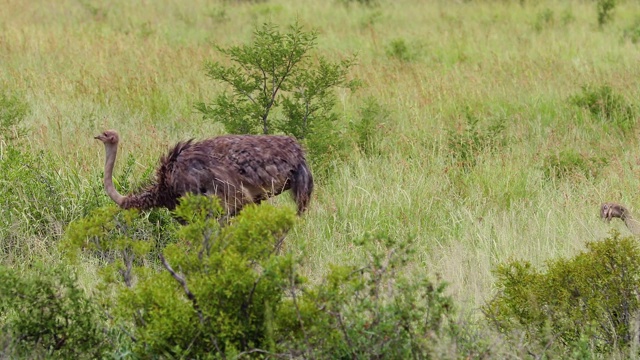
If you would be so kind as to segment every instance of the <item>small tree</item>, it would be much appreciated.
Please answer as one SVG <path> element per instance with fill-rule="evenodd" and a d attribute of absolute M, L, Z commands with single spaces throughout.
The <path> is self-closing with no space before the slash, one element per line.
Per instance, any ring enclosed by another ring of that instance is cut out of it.
<path fill-rule="evenodd" d="M 587 346 L 594 351 L 603 353 L 622 348 L 634 341 L 634 329 L 640 309 L 640 248 L 636 239 L 632 237 L 621 238 L 617 233 L 607 239 L 587 243 L 587 250 L 569 259 L 557 259 L 548 262 L 546 272 L 541 272 L 525 261 L 513 261 L 499 266 L 496 271 L 498 294 L 482 309 L 498 330 L 508 333 L 515 330 L 523 332 L 532 342 L 550 337 L 548 347 L 557 344 L 561 349 L 574 351 L 576 346 Z"/>
<path fill-rule="evenodd" d="M 218 51 L 230 58 L 233 64 L 228 66 L 218 62 L 207 62 L 205 66 L 207 76 L 214 80 L 223 82 L 230 87 L 230 92 L 225 92 L 217 96 L 211 104 L 197 103 L 195 108 L 202 113 L 205 118 L 210 118 L 223 124 L 227 132 L 246 134 L 270 134 L 281 132 L 305 141 L 313 159 L 315 155 L 326 154 L 328 141 L 319 141 L 327 138 L 327 133 L 335 130 L 334 122 L 338 119 L 333 109 L 336 100 L 333 88 L 344 87 L 354 90 L 358 81 L 348 80 L 347 74 L 354 62 L 353 57 L 334 64 L 321 56 L 311 57 L 310 53 L 316 45 L 317 31 L 305 31 L 297 23 L 290 26 L 287 32 L 281 32 L 277 26 L 267 23 L 255 29 L 253 41 L 249 44 L 224 48 L 216 45 Z"/>

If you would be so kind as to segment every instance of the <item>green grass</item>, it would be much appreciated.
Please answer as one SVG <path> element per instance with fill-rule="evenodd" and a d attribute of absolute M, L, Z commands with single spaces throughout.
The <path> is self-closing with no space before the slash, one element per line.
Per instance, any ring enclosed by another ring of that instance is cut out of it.
<path fill-rule="evenodd" d="M 598 28 L 595 2 L 583 1 L 472 1 L 422 0 L 382 1 L 379 6 L 342 6 L 338 2 L 274 0 L 259 3 L 226 1 L 40 1 L 9 1 L 0 8 L 0 91 L 20 97 L 29 109 L 22 124 L 27 135 L 12 144 L 31 153 L 43 151 L 52 159 L 39 170 L 54 178 L 71 208 L 47 232 L 29 232 L 28 220 L 18 217 L 10 231 L 14 238 L 0 239 L 2 252 L 17 237 L 31 256 L 50 254 L 67 222 L 84 214 L 84 208 L 106 203 L 106 197 L 99 191 L 104 148 L 92 137 L 107 127 L 119 130 L 122 142 L 116 174 L 122 173 L 126 157 L 133 156 L 130 181 L 140 182 L 171 143 L 191 137 L 202 138 L 222 134 L 221 126 L 204 120 L 192 107 L 197 101 L 209 101 L 223 88 L 204 77 L 205 60 L 222 60 L 210 42 L 226 45 L 246 42 L 255 26 L 268 20 L 283 25 L 297 20 L 307 29 L 319 29 L 318 52 L 335 62 L 357 53 L 358 63 L 349 74 L 362 80 L 365 86 L 354 94 L 339 93 L 338 110 L 345 124 L 371 96 L 390 114 L 380 129 L 376 154 L 369 156 L 356 154 L 345 163 L 337 163 L 330 177 L 317 184 L 310 209 L 287 239 L 286 249 L 307 254 L 306 275 L 317 280 L 331 261 L 356 261 L 359 256 L 352 242 L 366 232 L 384 231 L 397 238 L 416 236 L 419 248 L 412 268 L 439 276 L 450 284 L 448 290 L 460 306 L 473 314 L 492 295 L 493 267 L 512 258 L 525 259 L 538 266 L 548 259 L 576 254 L 587 240 L 604 238 L 612 227 L 626 233 L 621 222 L 606 224 L 597 219 L 599 203 L 614 200 L 635 209 L 640 208 L 640 174 L 637 128 L 627 133 L 593 118 L 570 101 L 585 85 L 607 85 L 637 108 L 640 104 L 640 46 L 624 36 L 640 14 L 640 5 L 633 1 L 620 2 L 609 25 Z M 476 165 L 463 172 L 452 160 L 447 135 L 464 131 L 466 110 L 478 119 L 481 130 L 497 119 L 504 119 L 506 145 L 494 151 L 477 151 Z M 546 158 L 567 149 L 587 157 L 605 157 L 608 161 L 594 178 L 580 175 L 548 180 L 542 168 Z M 287 196 L 271 200 L 280 206 L 294 206 Z M 81 276 L 85 287 L 90 290 L 92 276 Z M 6 144 L 0 143 L 0 160 Z"/>

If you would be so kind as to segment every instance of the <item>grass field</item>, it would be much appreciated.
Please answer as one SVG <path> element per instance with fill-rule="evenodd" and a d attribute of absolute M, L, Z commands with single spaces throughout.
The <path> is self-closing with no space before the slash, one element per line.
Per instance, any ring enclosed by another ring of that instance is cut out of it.
<path fill-rule="evenodd" d="M 58 211 L 45 232 L 33 233 L 28 218 L 13 215 L 14 225 L 5 230 L 1 256 L 9 265 L 19 258 L 12 249 L 18 242 L 31 257 L 42 256 L 57 261 L 50 244 L 57 242 L 69 222 L 84 215 L 85 207 L 109 203 L 101 188 L 104 149 L 93 137 L 106 128 L 118 129 L 123 140 L 116 175 L 125 170 L 126 158 L 131 158 L 130 175 L 133 182 L 143 181 L 172 142 L 192 137 L 201 138 L 223 134 L 223 128 L 194 111 L 194 103 L 212 100 L 224 87 L 205 77 L 204 61 L 224 60 L 211 44 L 230 45 L 248 42 L 255 27 L 266 21 L 286 26 L 297 20 L 304 28 L 319 30 L 317 53 L 335 62 L 357 54 L 357 63 L 348 74 L 365 85 L 354 93 L 338 90 L 340 124 L 345 127 L 356 118 L 366 99 L 371 97 L 389 113 L 377 130 L 375 151 L 371 156 L 355 150 L 347 161 L 337 161 L 331 174 L 317 183 L 310 210 L 285 240 L 288 251 L 305 252 L 309 263 L 304 273 L 315 280 L 327 271 L 327 263 L 356 261 L 359 255 L 352 242 L 367 232 L 384 232 L 396 238 L 416 237 L 418 250 L 411 266 L 416 273 L 425 272 L 449 283 L 448 291 L 463 311 L 473 314 L 493 295 L 493 267 L 510 259 L 525 259 L 540 267 L 549 259 L 570 256 L 584 249 L 585 242 L 606 237 L 611 227 L 628 234 L 620 220 L 607 224 L 598 219 L 599 204 L 615 200 L 637 210 L 640 203 L 640 157 L 637 128 L 622 130 L 610 121 L 599 120 L 571 102 L 587 86 L 608 86 L 637 109 L 640 96 L 640 43 L 633 43 L 633 31 L 640 34 L 640 2 L 620 1 L 609 23 L 599 27 L 595 2 L 572 0 L 475 1 L 421 0 L 382 1 L 378 6 L 344 5 L 334 1 L 176 1 L 4 0 L 0 6 L 0 95 L 15 96 L 29 109 L 19 127 L 24 134 L 16 139 L 8 135 L 13 128 L 4 128 L 0 151 L 11 143 L 46 162 L 40 170 L 62 185 L 61 202 L 40 202 L 42 208 L 66 207 Z M 545 171 L 556 169 L 548 161 L 567 151 L 580 158 L 564 176 L 547 176 Z M 475 164 L 467 168 L 458 165 L 465 148 L 453 139 L 480 139 L 484 145 L 466 155 Z M 3 212 L 24 208 L 31 199 L 20 192 Z M 287 195 L 270 201 L 279 206 L 294 206 Z M 488 127 L 501 123 L 503 130 L 492 135 Z M 476 134 L 469 132 L 469 119 L 477 120 Z M 90 288 L 93 274 L 84 275 L 85 287 Z"/>

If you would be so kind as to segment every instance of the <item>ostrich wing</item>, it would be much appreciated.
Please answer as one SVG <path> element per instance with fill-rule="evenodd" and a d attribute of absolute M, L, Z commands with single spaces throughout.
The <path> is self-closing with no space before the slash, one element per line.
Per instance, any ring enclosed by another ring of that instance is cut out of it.
<path fill-rule="evenodd" d="M 158 181 L 179 195 L 189 192 L 210 194 L 214 193 L 224 199 L 233 198 L 237 202 L 242 196 L 251 201 L 263 199 L 265 194 L 274 195 L 290 188 L 289 181 L 298 164 L 305 161 L 303 151 L 294 139 L 284 136 L 228 135 L 197 142 L 190 141 L 178 144 L 161 162 L 161 168 L 158 173 Z"/>

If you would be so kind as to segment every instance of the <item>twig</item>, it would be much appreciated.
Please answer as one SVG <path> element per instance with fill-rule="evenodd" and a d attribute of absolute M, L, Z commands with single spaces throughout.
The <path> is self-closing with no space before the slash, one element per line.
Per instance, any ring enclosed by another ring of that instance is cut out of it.
<path fill-rule="evenodd" d="M 194 294 L 188 289 L 185 279 L 174 271 L 164 257 L 163 254 L 159 254 L 159 257 L 163 265 L 176 281 L 180 283 L 187 297 L 192 303 L 202 325 L 205 325 L 205 320 L 196 298 Z"/>
<path fill-rule="evenodd" d="M 342 321 L 342 317 L 339 311 L 332 314 L 337 317 L 340 327 L 344 335 L 349 348 L 352 349 L 352 354 L 354 359 L 358 358 L 357 354 L 353 351 L 354 347 L 348 334 L 344 322 Z"/>
<path fill-rule="evenodd" d="M 206 320 L 202 313 L 201 309 L 194 294 L 189 290 L 187 286 L 186 281 L 183 277 L 176 273 L 160 252 L 159 257 L 163 265 L 176 281 L 180 283 L 187 297 L 192 303 L 193 307 L 197 314 L 200 322 L 203 327 L 205 326 Z M 222 357 L 224 360 L 226 357 L 219 347 L 217 339 L 212 334 L 210 339 L 214 345 L 217 351 Z"/>

